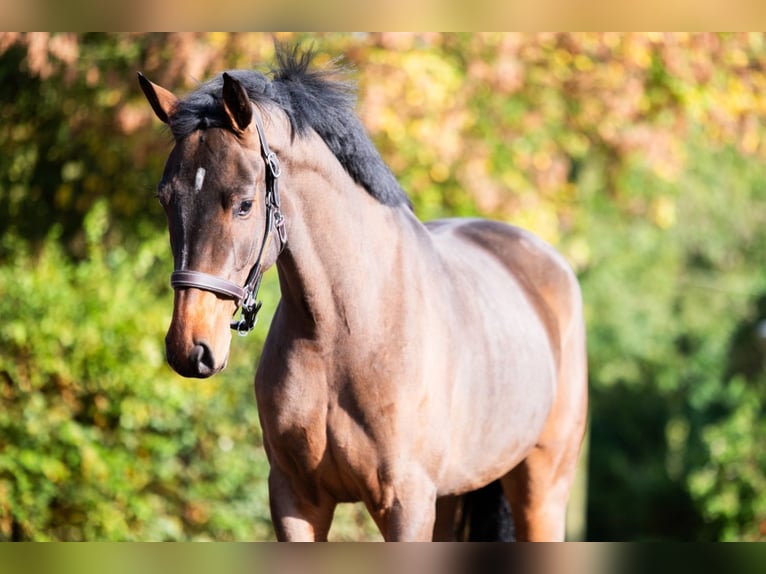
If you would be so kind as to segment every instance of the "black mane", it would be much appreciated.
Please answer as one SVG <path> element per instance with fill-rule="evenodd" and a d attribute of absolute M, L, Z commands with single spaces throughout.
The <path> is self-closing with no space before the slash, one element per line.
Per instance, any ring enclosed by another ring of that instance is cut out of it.
<path fill-rule="evenodd" d="M 311 129 L 317 132 L 353 179 L 381 202 L 388 205 L 409 204 L 409 200 L 394 176 L 384 162 L 354 112 L 355 91 L 352 83 L 331 79 L 339 71 L 334 68 L 323 70 L 311 70 L 310 65 L 314 56 L 314 52 L 278 46 L 276 53 L 276 66 L 271 69 L 270 78 L 256 71 L 236 70 L 227 72 L 242 84 L 251 100 L 257 104 L 274 103 L 284 110 L 290 121 L 294 134 L 301 136 Z M 180 102 L 170 121 L 171 132 L 176 139 L 185 138 L 196 130 L 229 125 L 222 105 L 222 92 L 223 80 L 221 75 L 202 85 Z"/>

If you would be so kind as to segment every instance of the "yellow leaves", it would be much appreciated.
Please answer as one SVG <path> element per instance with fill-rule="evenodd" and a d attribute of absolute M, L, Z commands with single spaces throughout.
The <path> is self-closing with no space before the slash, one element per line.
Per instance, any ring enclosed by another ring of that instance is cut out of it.
<path fill-rule="evenodd" d="M 204 400 L 211 400 L 219 390 L 219 382 L 214 379 L 210 379 L 201 381 L 174 376 L 174 381 L 177 382 L 178 392 L 184 395 L 187 393 L 193 393 Z"/>
<path fill-rule="evenodd" d="M 563 68 L 568 68 L 572 62 L 573 57 L 570 51 L 562 48 L 557 48 L 553 53 L 551 59 L 551 63 L 554 69 L 557 70 Z"/>
<path fill-rule="evenodd" d="M 590 146 L 590 143 L 586 135 L 577 131 L 569 131 L 560 135 L 559 144 L 563 152 L 570 157 L 582 157 L 587 153 Z"/>
<path fill-rule="evenodd" d="M 85 478 L 92 479 L 97 482 L 103 482 L 109 478 L 109 467 L 101 457 L 97 449 L 91 443 L 87 443 L 82 446 L 80 451 L 81 461 L 81 472 Z"/>
<path fill-rule="evenodd" d="M 734 115 L 738 115 L 747 110 L 752 109 L 755 97 L 750 88 L 749 82 L 746 83 L 742 77 L 736 76 L 729 76 L 726 86 L 725 91 L 722 95 L 722 103 L 726 110 Z"/>
<path fill-rule="evenodd" d="M 753 154 L 757 152 L 761 144 L 762 138 L 760 127 L 757 120 L 754 115 L 751 114 L 746 117 L 743 123 L 743 132 L 740 142 L 740 146 L 743 151 L 748 154 Z"/>
<path fill-rule="evenodd" d="M 570 244 L 564 247 L 563 252 L 567 260 L 576 272 L 579 272 L 585 269 L 591 262 L 592 254 L 591 249 L 586 239 L 580 236 L 581 237 L 575 237 Z"/>
<path fill-rule="evenodd" d="M 630 35 L 625 46 L 625 59 L 631 64 L 636 66 L 641 69 L 647 69 L 651 64 L 652 59 L 651 52 L 651 46 L 646 36 L 642 35 Z"/>
<path fill-rule="evenodd" d="M 207 34 L 207 40 L 211 45 L 217 49 L 224 49 L 228 42 L 229 38 L 229 34 L 224 32 L 212 32 Z"/>
<path fill-rule="evenodd" d="M 472 121 L 471 110 L 466 106 L 463 78 L 455 63 L 433 50 L 423 51 L 415 49 L 403 52 L 389 51 L 375 51 L 368 55 L 372 63 L 364 68 L 360 83 L 363 89 L 360 99 L 360 114 L 367 128 L 378 141 L 386 160 L 421 208 L 431 213 L 440 213 L 448 201 L 455 210 L 464 202 L 465 193 L 449 196 L 454 187 L 447 187 L 452 177 L 461 177 L 456 171 L 458 161 L 467 155 L 464 131 Z"/>
<path fill-rule="evenodd" d="M 460 77 L 454 67 L 434 52 L 422 51 L 394 52 L 381 52 L 371 52 L 364 71 L 366 76 L 360 79 L 367 90 L 381 90 L 388 95 L 397 95 L 400 104 L 402 96 L 408 106 L 419 108 L 442 107 L 451 100 L 452 95 L 459 85 Z"/>
<path fill-rule="evenodd" d="M 513 214 L 510 222 L 530 231 L 552 244 L 558 243 L 560 239 L 560 229 L 558 217 L 554 210 L 542 203 L 539 198 L 531 196 L 526 196 L 520 210 Z"/>
<path fill-rule="evenodd" d="M 138 429 L 146 426 L 150 419 L 150 412 L 148 404 L 141 401 L 129 398 L 121 402 L 121 420 L 120 422 L 122 427 L 129 430 Z"/>
<path fill-rule="evenodd" d="M 737 47 L 725 52 L 724 57 L 724 63 L 734 68 L 744 68 L 748 66 L 749 62 L 749 58 L 746 52 L 742 49 Z"/>
<path fill-rule="evenodd" d="M 96 105 L 106 108 L 111 108 L 117 105 L 120 101 L 123 95 L 123 91 L 119 89 L 105 89 L 97 93 L 96 101 Z"/>
<path fill-rule="evenodd" d="M 652 201 L 650 209 L 650 217 L 656 225 L 662 229 L 668 229 L 676 223 L 676 205 L 672 198 L 665 196 L 659 196 Z"/>
<path fill-rule="evenodd" d="M 407 136 L 407 129 L 401 117 L 396 114 L 390 109 L 383 110 L 379 117 L 382 130 L 393 143 L 398 144 Z"/>
<path fill-rule="evenodd" d="M 761 142 L 763 138 L 763 119 L 766 114 L 766 77 L 761 71 L 748 71 L 747 73 L 722 76 L 709 86 L 691 86 L 682 93 L 686 114 L 704 129 L 711 143 L 717 145 L 736 144 L 744 154 L 755 154 L 762 150 Z"/>
<path fill-rule="evenodd" d="M 592 59 L 587 56 L 583 54 L 577 54 L 574 58 L 574 67 L 580 72 L 592 72 L 595 68 L 595 64 Z"/>
<path fill-rule="evenodd" d="M 440 162 L 436 162 L 432 167 L 429 172 L 432 180 L 437 183 L 441 183 L 445 182 L 448 178 L 450 174 L 449 167 L 445 164 Z"/>
<path fill-rule="evenodd" d="M 452 101 L 455 90 L 459 87 L 460 79 L 456 70 L 444 59 L 433 52 L 412 52 L 404 54 L 401 62 L 402 68 L 409 81 L 405 84 L 405 97 L 410 105 L 418 107 L 441 108 Z"/>

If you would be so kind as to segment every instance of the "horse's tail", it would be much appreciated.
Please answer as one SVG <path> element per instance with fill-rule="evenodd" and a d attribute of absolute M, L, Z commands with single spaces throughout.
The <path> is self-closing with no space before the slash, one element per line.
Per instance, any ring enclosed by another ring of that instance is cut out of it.
<path fill-rule="evenodd" d="M 457 540 L 483 542 L 515 541 L 513 521 L 510 506 L 504 494 L 500 481 L 496 480 L 484 487 L 466 494 L 462 498 L 460 517 L 457 523 L 455 535 Z"/>

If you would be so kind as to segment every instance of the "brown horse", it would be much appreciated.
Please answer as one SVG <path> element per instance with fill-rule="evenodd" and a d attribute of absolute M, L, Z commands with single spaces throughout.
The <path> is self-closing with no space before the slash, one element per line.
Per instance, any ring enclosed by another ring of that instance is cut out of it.
<path fill-rule="evenodd" d="M 429 540 L 443 532 L 434 522 L 450 521 L 454 497 L 499 480 L 511 508 L 519 540 L 563 540 L 565 510 L 586 422 L 587 406 L 585 335 L 580 289 L 572 270 L 550 246 L 526 231 L 495 221 L 455 219 L 421 223 L 353 112 L 354 96 L 348 85 L 310 68 L 311 54 L 279 48 L 276 67 L 269 76 L 247 70 L 223 73 L 182 100 L 139 75 L 140 84 L 157 116 L 171 127 L 175 142 L 157 192 L 168 219 L 175 269 L 171 281 L 176 290 L 172 320 L 165 341 L 170 365 L 183 376 L 207 377 L 225 368 L 231 339 L 230 319 L 242 305 L 242 318 L 231 325 L 243 333 L 251 328 L 258 308 L 254 298 L 262 271 L 276 264 L 282 293 L 255 376 L 255 391 L 270 468 L 269 491 L 272 517 L 279 540 L 326 540 L 336 503 L 362 500 L 387 540 Z"/>

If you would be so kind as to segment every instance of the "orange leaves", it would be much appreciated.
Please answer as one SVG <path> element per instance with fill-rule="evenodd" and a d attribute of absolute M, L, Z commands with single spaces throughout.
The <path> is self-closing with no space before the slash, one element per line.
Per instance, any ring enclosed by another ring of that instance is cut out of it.
<path fill-rule="evenodd" d="M 320 65 L 337 56 L 344 56 L 360 86 L 358 112 L 386 160 L 406 188 L 424 219 L 453 212 L 478 212 L 515 221 L 526 210 L 548 210 L 551 220 L 570 218 L 572 187 L 582 186 L 581 173 L 600 170 L 607 172 L 599 192 L 613 198 L 620 197 L 621 171 L 638 166 L 663 182 L 675 182 L 685 172 L 689 134 L 701 135 L 706 146 L 736 145 L 743 155 L 765 155 L 764 130 L 766 111 L 766 41 L 763 34 L 684 34 L 680 33 L 444 34 L 425 33 L 331 34 L 279 34 L 279 40 L 315 44 Z M 267 34 L 225 33 L 116 34 L 97 38 L 67 34 L 0 34 L 0 54 L 15 44 L 26 48 L 25 70 L 49 81 L 78 82 L 99 108 L 87 107 L 89 122 L 113 127 L 116 139 L 129 134 L 135 139 L 151 122 L 151 115 L 124 70 L 143 69 L 161 83 L 182 92 L 223 69 L 268 64 L 273 54 L 273 37 Z M 135 165 L 145 164 L 146 146 L 134 145 Z M 68 114 L 80 126 L 82 111 Z M 542 196 L 533 202 L 526 196 Z"/>

